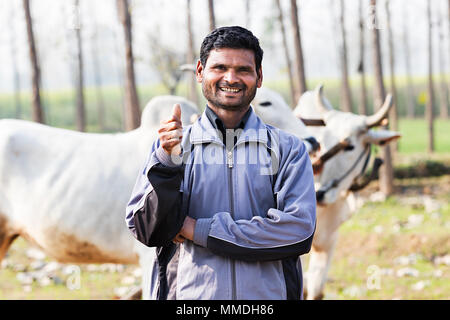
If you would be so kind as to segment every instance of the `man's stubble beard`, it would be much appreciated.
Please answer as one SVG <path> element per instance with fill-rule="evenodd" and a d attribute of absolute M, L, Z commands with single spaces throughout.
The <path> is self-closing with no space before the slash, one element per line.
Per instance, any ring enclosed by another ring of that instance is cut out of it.
<path fill-rule="evenodd" d="M 240 103 L 236 104 L 224 104 L 220 102 L 219 98 L 216 97 L 211 90 L 207 89 L 207 85 L 206 87 L 203 81 L 202 84 L 202 92 L 204 96 L 208 102 L 208 105 L 218 107 L 218 108 L 230 111 L 234 111 L 236 112 L 246 110 L 249 106 L 251 102 L 254 98 L 256 94 L 257 88 L 255 84 L 252 91 L 250 91 L 248 95 L 243 95 L 242 99 L 241 99 Z M 246 85 L 242 89 L 244 93 L 249 89 Z M 216 84 L 216 92 L 219 92 L 220 90 Z"/>

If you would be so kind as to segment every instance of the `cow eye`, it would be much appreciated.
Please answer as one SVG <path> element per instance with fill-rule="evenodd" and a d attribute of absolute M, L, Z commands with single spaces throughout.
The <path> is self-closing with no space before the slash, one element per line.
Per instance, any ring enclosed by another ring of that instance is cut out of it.
<path fill-rule="evenodd" d="M 272 105 L 273 104 L 269 101 L 266 101 L 259 104 L 259 105 L 263 107 L 267 107 Z"/>
<path fill-rule="evenodd" d="M 344 149 L 344 151 L 352 151 L 354 149 L 354 145 L 351 144 L 347 145 Z"/>

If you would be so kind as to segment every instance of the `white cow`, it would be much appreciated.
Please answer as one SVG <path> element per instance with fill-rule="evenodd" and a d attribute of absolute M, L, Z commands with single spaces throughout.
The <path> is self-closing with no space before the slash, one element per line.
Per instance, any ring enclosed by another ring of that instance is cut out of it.
<path fill-rule="evenodd" d="M 392 99 L 389 95 L 381 109 L 373 116 L 366 116 L 334 110 L 330 103 L 323 95 L 321 85 L 314 92 L 310 91 L 303 94 L 294 112 L 298 117 L 322 119 L 326 125 L 322 127 L 308 127 L 320 143 L 323 153 L 345 140 L 346 151 L 342 151 L 326 163 L 320 175 L 315 176 L 316 191 L 318 200 L 317 215 L 317 223 L 310 256 L 308 271 L 305 275 L 307 299 L 319 299 L 323 297 L 323 291 L 332 256 L 337 240 L 339 226 L 351 216 L 357 208 L 353 192 L 349 191 L 356 177 L 358 177 L 363 169 L 371 144 L 383 145 L 400 137 L 399 133 L 387 130 L 372 130 L 371 128 L 380 125 L 385 118 L 392 104 Z"/>
<path fill-rule="evenodd" d="M 319 145 L 309 129 L 298 118 L 294 116 L 291 108 L 287 104 L 280 94 L 268 88 L 263 87 L 258 89 L 255 97 L 252 102 L 255 112 L 265 123 L 284 130 L 295 135 L 303 140 L 307 150 L 310 155 L 314 153 L 318 149 Z"/>
<path fill-rule="evenodd" d="M 17 236 L 21 236 L 40 248 L 49 256 L 61 262 L 78 263 L 118 263 L 133 264 L 153 258 L 154 251 L 136 241 L 124 223 L 125 208 L 128 201 L 138 173 L 156 136 L 160 120 L 168 117 L 171 113 L 173 104 L 180 103 L 182 110 L 182 120 L 185 125 L 189 124 L 191 116 L 199 113 L 195 105 L 180 97 L 163 96 L 152 99 L 143 111 L 140 128 L 126 133 L 108 134 L 82 133 L 48 126 L 26 121 L 8 119 L 0 120 L 0 260 L 3 258 L 12 242 Z"/>

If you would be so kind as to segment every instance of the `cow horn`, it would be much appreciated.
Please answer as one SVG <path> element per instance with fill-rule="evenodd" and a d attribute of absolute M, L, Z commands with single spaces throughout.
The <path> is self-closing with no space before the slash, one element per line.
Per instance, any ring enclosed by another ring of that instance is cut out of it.
<path fill-rule="evenodd" d="M 324 114 L 327 112 L 332 110 L 332 107 L 327 104 L 324 99 L 323 94 L 323 84 L 321 84 L 317 86 L 315 90 L 315 99 L 316 105 L 320 113 Z"/>
<path fill-rule="evenodd" d="M 369 129 L 370 128 L 380 125 L 381 123 L 386 117 L 389 111 L 392 106 L 393 99 L 391 94 L 388 94 L 381 108 L 374 114 L 366 118 L 366 125 Z"/>

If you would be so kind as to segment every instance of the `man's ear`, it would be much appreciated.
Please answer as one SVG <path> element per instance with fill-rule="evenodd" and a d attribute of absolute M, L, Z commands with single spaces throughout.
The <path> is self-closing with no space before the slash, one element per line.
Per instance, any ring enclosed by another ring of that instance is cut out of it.
<path fill-rule="evenodd" d="M 263 79 L 262 66 L 261 66 L 257 72 L 258 77 L 257 84 L 257 88 L 261 88 Z"/>
<path fill-rule="evenodd" d="M 200 60 L 198 60 L 196 68 L 196 78 L 198 83 L 202 83 L 203 77 L 203 66 Z"/>

